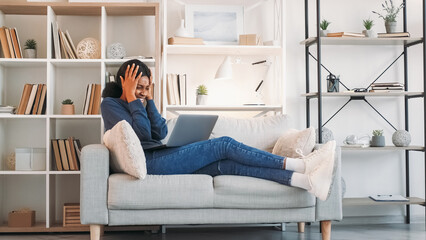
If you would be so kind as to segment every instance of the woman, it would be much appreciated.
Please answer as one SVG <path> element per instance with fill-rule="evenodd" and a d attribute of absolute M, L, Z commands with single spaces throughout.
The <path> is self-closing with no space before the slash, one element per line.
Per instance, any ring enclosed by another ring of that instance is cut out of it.
<path fill-rule="evenodd" d="M 194 143 L 179 147 L 149 150 L 163 143 L 159 142 L 167 136 L 167 127 L 165 119 L 161 117 L 154 104 L 151 92 L 152 78 L 150 70 L 145 64 L 138 60 L 131 60 L 124 63 L 117 72 L 117 82 L 108 84 L 102 94 L 104 98 L 101 107 L 105 130 L 111 129 L 115 124 L 124 119 L 131 125 L 139 138 L 145 153 L 147 169 L 148 174 L 164 175 L 175 174 L 207 174 L 212 176 L 221 175 L 236 175 L 256 177 L 273 181 L 286 185 L 306 189 L 321 200 L 326 200 L 330 189 L 334 160 L 335 141 L 331 141 L 324 145 L 321 149 L 299 159 L 285 157 L 276 155 L 247 146 L 229 137 L 223 137 Z"/>

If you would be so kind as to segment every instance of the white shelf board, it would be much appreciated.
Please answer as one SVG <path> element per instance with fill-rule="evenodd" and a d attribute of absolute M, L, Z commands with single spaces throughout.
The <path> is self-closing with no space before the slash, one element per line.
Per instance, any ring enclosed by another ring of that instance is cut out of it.
<path fill-rule="evenodd" d="M 105 66 L 112 67 L 117 67 L 121 66 L 124 62 L 131 60 L 132 59 L 104 59 L 103 62 L 107 65 Z M 139 60 L 150 66 L 155 64 L 155 59 L 151 58 L 152 59 L 146 59 L 136 58 Z"/>
<path fill-rule="evenodd" d="M 13 114 L 1 113 L 0 115 L 0 119 L 45 119 L 47 118 L 46 115 L 32 115 Z"/>
<path fill-rule="evenodd" d="M 337 92 L 332 93 L 324 92 L 322 94 L 323 97 L 345 97 L 356 96 L 377 97 L 384 97 L 405 96 L 412 96 L 421 95 L 424 93 L 422 92 L 356 92 L 358 93 L 352 92 Z M 309 97 L 314 97 L 318 96 L 318 92 L 311 92 L 313 93 L 302 94 L 302 96 Z"/>
<path fill-rule="evenodd" d="M 392 151 L 407 150 L 424 151 L 424 147 L 420 146 L 416 146 L 398 147 L 394 146 L 376 147 L 362 147 L 346 145 L 341 146 L 342 151 L 343 150 L 358 151 Z"/>
<path fill-rule="evenodd" d="M 409 44 L 424 40 L 420 37 L 414 37 L 392 38 L 370 38 L 348 37 L 321 37 L 321 45 L 402 45 Z M 316 44 L 316 37 L 312 37 L 300 42 L 301 45 L 309 45 Z"/>
<path fill-rule="evenodd" d="M 268 56 L 278 56 L 282 54 L 282 48 L 279 46 L 252 46 L 230 45 L 166 45 L 168 55 L 174 54 L 187 55 L 235 55 Z"/>
<path fill-rule="evenodd" d="M 253 5 L 259 2 L 265 2 L 268 0 L 243 0 L 245 1 L 237 0 L 193 0 L 180 0 L 178 1 L 186 4 L 190 4 L 209 5 L 242 5 L 246 7 L 252 6 Z"/>
<path fill-rule="evenodd" d="M 59 67 L 69 67 L 73 68 L 78 67 L 78 68 L 87 67 L 98 67 L 102 66 L 100 65 L 102 61 L 101 59 L 51 59 L 50 61 L 54 66 Z"/>
<path fill-rule="evenodd" d="M 28 67 L 46 67 L 47 59 L 39 59 L 21 58 L 22 59 L 14 58 L 0 58 L 0 65 L 8 67 L 17 67 L 21 68 Z"/>
<path fill-rule="evenodd" d="M 280 111 L 282 110 L 282 106 L 278 105 L 247 105 L 249 106 L 239 105 L 230 106 L 224 105 L 223 106 L 217 105 L 169 105 L 165 107 L 169 111 Z"/>
<path fill-rule="evenodd" d="M 344 198 L 343 201 L 343 206 L 368 206 L 375 205 L 373 206 L 384 205 L 405 205 L 416 204 L 425 205 L 425 200 L 417 197 L 408 197 L 409 201 L 407 202 L 383 202 L 375 201 L 367 197 L 365 198 Z"/>
<path fill-rule="evenodd" d="M 55 115 L 49 115 L 49 118 L 56 119 L 101 119 L 101 115 L 100 114 L 94 115 L 84 115 L 80 114 L 74 115 L 62 115 L 59 114 Z"/>
<path fill-rule="evenodd" d="M 4 171 L 0 171 L 0 175 L 44 175 L 48 172 L 46 171 L 19 171 L 11 170 L 8 170 Z"/>
<path fill-rule="evenodd" d="M 48 173 L 52 175 L 80 175 L 81 173 L 81 171 L 49 171 Z"/>

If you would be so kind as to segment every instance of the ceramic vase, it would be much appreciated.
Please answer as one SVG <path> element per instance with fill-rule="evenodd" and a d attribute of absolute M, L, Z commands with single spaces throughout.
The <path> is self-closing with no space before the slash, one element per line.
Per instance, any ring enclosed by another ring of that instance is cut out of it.
<path fill-rule="evenodd" d="M 63 104 L 61 110 L 61 114 L 64 115 L 74 115 L 75 113 L 75 108 L 73 104 Z"/>
<path fill-rule="evenodd" d="M 329 30 L 320 30 L 320 37 L 327 37 L 327 35 L 329 32 Z"/>
<path fill-rule="evenodd" d="M 384 136 L 373 136 L 371 140 L 370 145 L 372 147 L 384 147 L 385 145 L 385 140 Z"/>
<path fill-rule="evenodd" d="M 37 54 L 37 53 L 36 49 L 24 49 L 24 58 L 36 58 Z"/>
<path fill-rule="evenodd" d="M 396 28 L 397 22 L 385 22 L 386 33 L 394 33 L 396 32 Z"/>
<path fill-rule="evenodd" d="M 206 105 L 207 101 L 207 97 L 209 96 L 205 95 L 197 95 L 196 101 L 196 105 Z"/>
<path fill-rule="evenodd" d="M 368 38 L 375 38 L 377 37 L 377 33 L 373 30 L 363 30 L 362 33 Z"/>

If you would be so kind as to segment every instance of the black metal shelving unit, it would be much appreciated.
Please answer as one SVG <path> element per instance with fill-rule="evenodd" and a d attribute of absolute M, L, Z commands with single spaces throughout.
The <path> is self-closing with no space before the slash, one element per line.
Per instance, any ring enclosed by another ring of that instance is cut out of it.
<path fill-rule="evenodd" d="M 345 107 L 351 101 L 361 100 L 367 103 L 371 107 L 389 124 L 396 130 L 396 129 L 384 116 L 367 101 L 366 97 L 375 96 L 387 96 L 383 94 L 360 94 L 356 93 L 339 95 L 335 94 L 336 96 L 349 97 L 349 100 L 334 114 L 323 125 L 322 111 L 323 105 L 322 101 L 324 96 L 329 96 L 334 94 L 327 93 L 323 93 L 321 87 L 321 69 L 322 67 L 329 71 L 322 65 L 321 56 L 321 47 L 324 42 L 331 45 L 339 45 L 338 41 L 343 40 L 340 44 L 349 45 L 388 45 L 390 44 L 403 46 L 403 52 L 385 69 L 383 73 L 378 76 L 372 83 L 378 80 L 382 74 L 388 70 L 397 60 L 403 57 L 404 79 L 404 93 L 402 94 L 404 98 L 405 130 L 409 131 L 409 121 L 408 116 L 409 104 L 409 100 L 415 98 L 423 98 L 424 115 L 423 120 L 424 134 L 424 142 L 426 145 L 426 104 L 425 100 L 426 72 L 426 47 L 424 41 L 426 38 L 426 0 L 422 0 L 422 38 L 410 38 L 374 40 L 363 39 L 350 42 L 345 39 L 330 39 L 318 37 L 314 38 L 309 38 L 309 17 L 308 13 L 309 7 L 309 0 L 305 0 L 305 55 L 306 77 L 306 124 L 309 128 L 311 117 L 310 111 L 311 107 L 311 100 L 317 98 L 318 116 L 318 132 L 321 133 L 325 124 L 337 115 L 339 111 Z M 408 92 L 409 81 L 408 80 L 408 48 L 418 44 L 423 44 L 423 92 L 413 93 Z M 404 149 L 400 149 L 405 151 L 405 161 L 406 197 L 410 197 L 410 183 L 409 179 L 410 171 L 409 167 L 410 151 L 422 151 L 424 154 L 424 159 L 426 159 L 425 146 L 419 147 Z M 310 90 L 310 69 L 309 61 L 310 57 L 316 60 L 317 66 L 317 92 L 313 94 Z M 410 223 L 410 204 L 416 204 L 425 206 L 425 199 L 415 198 L 410 198 L 410 202 L 406 204 L 406 223 Z M 320 23 L 321 9 L 320 0 L 316 0 L 316 35 L 320 37 Z M 404 32 L 408 32 L 407 25 L 407 1 L 403 0 L 404 5 L 403 12 L 403 28 Z M 317 44 L 316 59 L 310 51 L 310 47 L 315 44 Z M 322 134 L 319 134 L 319 142 L 322 143 Z M 426 176 L 426 163 L 424 173 Z M 366 205 L 364 200 L 361 205 Z M 425 181 L 425 193 L 426 191 L 426 179 Z M 426 206 L 425 208 L 425 217 L 426 215 Z M 346 89 L 346 85 L 342 84 Z"/>

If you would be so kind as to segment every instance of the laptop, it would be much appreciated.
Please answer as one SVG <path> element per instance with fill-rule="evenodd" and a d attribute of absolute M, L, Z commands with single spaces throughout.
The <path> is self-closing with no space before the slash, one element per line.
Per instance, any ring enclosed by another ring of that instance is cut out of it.
<path fill-rule="evenodd" d="M 186 145 L 192 143 L 201 141 L 208 140 L 217 121 L 219 115 L 206 115 L 184 114 L 179 115 L 175 125 L 166 143 L 162 145 L 151 148 L 148 150 L 153 150 L 160 149 L 168 147 L 178 147 Z"/>

